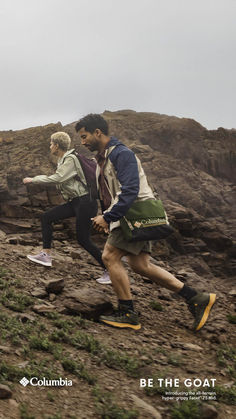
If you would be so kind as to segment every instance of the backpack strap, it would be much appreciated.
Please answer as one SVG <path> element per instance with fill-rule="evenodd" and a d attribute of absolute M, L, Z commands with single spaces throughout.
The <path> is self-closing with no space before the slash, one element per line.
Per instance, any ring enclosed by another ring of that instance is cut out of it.
<path fill-rule="evenodd" d="M 88 186 L 81 178 L 78 173 L 76 165 L 76 161 L 79 161 L 82 172 L 83 172 L 83 169 L 78 156 L 78 152 L 77 154 L 75 150 L 74 151 L 66 156 L 63 161 L 63 163 L 65 159 L 69 157 L 72 157 L 74 162 L 77 173 L 75 176 L 75 177 L 84 187 L 84 188 L 88 190 Z"/>
<path fill-rule="evenodd" d="M 72 153 L 74 160 L 76 159 L 79 163 L 83 174 L 85 179 L 85 183 L 77 173 L 76 177 L 78 181 L 80 181 L 89 194 L 90 200 L 91 201 L 95 199 L 97 199 L 97 193 L 96 176 L 95 171 L 96 173 L 96 161 L 93 157 L 92 159 L 82 155 L 80 155 L 75 149 Z M 92 169 L 91 167 L 92 164 Z"/>

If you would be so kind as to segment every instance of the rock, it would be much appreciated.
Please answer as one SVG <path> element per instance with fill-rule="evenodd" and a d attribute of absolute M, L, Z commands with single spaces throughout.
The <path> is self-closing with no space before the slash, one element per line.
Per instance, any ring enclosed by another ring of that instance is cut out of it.
<path fill-rule="evenodd" d="M 43 298 L 47 297 L 48 294 L 47 293 L 45 289 L 43 288 L 38 287 L 36 288 L 32 291 L 31 290 L 31 295 L 34 297 L 39 298 Z"/>
<path fill-rule="evenodd" d="M 60 263 L 66 264 L 65 263 L 71 264 L 73 261 L 72 257 L 68 256 L 65 256 L 65 254 L 62 255 L 62 254 L 57 253 L 53 255 L 53 264 L 57 263 L 56 264 L 60 267 L 61 265 Z"/>
<path fill-rule="evenodd" d="M 150 361 L 150 358 L 148 356 L 142 355 L 142 357 L 141 355 L 139 359 L 142 361 L 146 362 Z"/>
<path fill-rule="evenodd" d="M 153 152 L 152 148 L 148 145 L 141 145 L 133 143 L 131 143 L 130 145 L 129 143 L 129 148 L 135 153 L 153 153 Z"/>
<path fill-rule="evenodd" d="M 203 348 L 198 345 L 190 343 L 180 343 L 180 347 L 185 350 L 203 351 Z"/>
<path fill-rule="evenodd" d="M 23 350 L 21 349 L 17 349 L 14 353 L 18 356 L 20 356 L 18 357 L 22 356 L 23 352 Z"/>
<path fill-rule="evenodd" d="M 190 374 L 198 374 L 199 368 L 197 367 L 192 366 L 188 366 L 187 368 L 186 366 L 186 372 Z"/>
<path fill-rule="evenodd" d="M 91 274 L 89 272 L 82 270 L 80 272 L 80 276 L 84 279 L 91 279 Z"/>
<path fill-rule="evenodd" d="M 5 241 L 7 235 L 6 234 L 4 231 L 0 230 L 0 241 Z"/>
<path fill-rule="evenodd" d="M 9 402 L 10 408 L 18 408 L 19 404 L 16 400 L 12 399 L 10 399 Z"/>
<path fill-rule="evenodd" d="M 45 304 L 41 304 L 35 305 L 33 307 L 33 311 L 34 311 L 39 314 L 43 314 L 53 312 L 55 312 L 56 308 L 55 306 L 49 303 Z"/>
<path fill-rule="evenodd" d="M 223 387 L 228 388 L 226 389 L 232 388 L 232 385 L 233 387 L 235 382 L 233 381 L 229 381 L 231 382 L 225 383 L 224 382 Z"/>
<path fill-rule="evenodd" d="M 29 361 L 25 361 L 23 362 L 22 362 L 18 364 L 17 365 L 18 368 L 22 369 L 26 367 L 29 363 Z"/>
<path fill-rule="evenodd" d="M 19 237 L 15 236 L 14 237 L 10 237 L 6 239 L 6 242 L 9 244 L 17 244 L 19 241 Z"/>
<path fill-rule="evenodd" d="M 230 292 L 229 290 L 229 295 L 235 297 L 236 295 L 236 288 L 232 289 Z"/>
<path fill-rule="evenodd" d="M 131 285 L 131 290 L 133 295 L 139 295 L 141 292 L 140 287 L 133 285 Z"/>
<path fill-rule="evenodd" d="M 134 143 L 133 145 L 131 144 L 130 143 L 130 147 L 136 154 L 136 152 L 147 153 L 153 153 L 153 149 L 148 145 L 139 145 Z M 133 150 L 135 149 L 136 151 Z"/>
<path fill-rule="evenodd" d="M 35 320 L 35 316 L 25 313 L 18 313 L 14 316 L 19 319 L 24 323 L 29 321 L 30 322 L 34 322 Z"/>
<path fill-rule="evenodd" d="M 206 419 L 213 419 L 218 417 L 218 413 L 216 408 L 214 406 L 207 404 L 203 404 L 202 409 L 202 413 L 201 418 Z"/>
<path fill-rule="evenodd" d="M 204 238 L 204 240 L 209 248 L 219 252 L 223 251 L 232 246 L 232 240 L 224 234 L 218 231 L 214 231 L 216 232 L 209 232 L 205 233 Z"/>
<path fill-rule="evenodd" d="M 4 353 L 9 354 L 12 352 L 12 348 L 8 346 L 0 346 L 0 352 Z"/>
<path fill-rule="evenodd" d="M 77 250 L 73 250 L 70 252 L 70 256 L 73 258 L 71 259 L 80 260 L 82 259 L 81 254 L 81 253 L 79 250 L 75 251 Z"/>
<path fill-rule="evenodd" d="M 8 386 L 0 384 L 0 399 L 7 399 L 12 397 L 12 392 L 10 388 Z"/>
<path fill-rule="evenodd" d="M 199 251 L 199 247 L 196 244 L 196 240 L 184 238 L 184 240 L 182 240 L 182 245 L 184 253 L 194 253 Z"/>
<path fill-rule="evenodd" d="M 114 391 L 115 387 L 111 385 L 107 385 L 106 387 L 105 385 L 105 389 L 110 392 Z"/>
<path fill-rule="evenodd" d="M 210 252 L 201 252 L 201 255 L 204 260 L 205 262 L 206 260 L 206 262 L 210 260 L 212 256 Z"/>
<path fill-rule="evenodd" d="M 57 313 L 62 314 L 68 314 L 71 312 L 65 307 L 58 307 L 57 309 Z"/>
<path fill-rule="evenodd" d="M 228 272 L 230 276 L 232 276 L 236 275 L 236 260 L 228 260 L 226 264 L 227 274 Z"/>
<path fill-rule="evenodd" d="M 99 316 L 103 313 L 111 309 L 112 305 L 109 299 L 104 292 L 99 290 L 87 287 L 84 287 L 79 290 L 77 290 L 67 293 L 66 298 L 64 301 L 64 305 L 71 313 L 81 314 L 88 319 L 98 320 Z"/>
<path fill-rule="evenodd" d="M 68 390 L 64 389 L 62 391 L 61 389 L 61 394 L 65 395 L 63 396 L 68 396 L 69 393 Z M 67 403 L 69 402 L 68 400 Z"/>
<path fill-rule="evenodd" d="M 21 235 L 19 238 L 19 244 L 25 246 L 29 246 L 27 245 L 33 246 L 37 246 L 38 244 L 38 240 L 35 239 L 28 235 Z"/>
<path fill-rule="evenodd" d="M 135 407 L 139 408 L 137 409 L 142 409 L 147 412 L 150 416 L 150 418 L 158 419 L 162 419 L 162 415 L 152 406 L 135 395 L 131 393 L 130 398 L 133 400 Z"/>
<path fill-rule="evenodd" d="M 10 217 L 10 213 L 8 213 L 8 217 L 10 218 L 2 217 L 0 219 L 0 224 L 2 224 L 9 230 L 9 234 L 11 231 L 12 233 L 13 234 L 19 231 L 32 229 L 32 225 L 30 222 L 22 220 L 22 219 Z M 17 235 L 16 238 L 19 238 Z M 18 215 L 19 216 L 20 216 L 19 212 Z"/>
<path fill-rule="evenodd" d="M 173 299 L 173 296 L 172 296 L 170 291 L 166 289 L 162 288 L 160 290 L 159 298 L 160 300 L 169 301 Z"/>
<path fill-rule="evenodd" d="M 178 275 L 184 277 L 186 277 L 187 278 L 189 274 L 189 270 L 185 269 L 181 268 L 183 269 L 180 269 L 177 271 L 176 276 Z"/>
<path fill-rule="evenodd" d="M 50 294 L 50 293 L 57 294 L 61 293 L 64 288 L 65 284 L 64 279 L 53 279 L 49 280 L 42 280 L 43 284 L 44 283 L 46 291 Z"/>

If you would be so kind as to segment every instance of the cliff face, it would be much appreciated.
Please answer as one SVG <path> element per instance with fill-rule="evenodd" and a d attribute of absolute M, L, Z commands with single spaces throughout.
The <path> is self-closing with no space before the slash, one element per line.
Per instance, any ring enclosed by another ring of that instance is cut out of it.
<path fill-rule="evenodd" d="M 236 130 L 227 130 L 220 128 L 215 131 L 208 131 L 197 122 L 191 119 L 172 117 L 164 115 L 149 113 L 138 113 L 130 111 L 122 111 L 114 113 L 105 112 L 115 132 L 119 126 L 121 134 L 143 143 L 150 145 L 152 149 L 161 153 L 181 160 L 191 162 L 193 166 L 210 174 L 215 177 L 221 177 L 231 181 L 235 180 L 236 175 L 234 171 L 236 158 L 235 150 Z"/>
<path fill-rule="evenodd" d="M 171 237 L 162 252 L 168 254 L 194 254 L 206 263 L 215 274 L 232 274 L 235 266 L 231 259 L 234 254 L 233 241 L 233 230 L 235 219 L 233 208 L 235 201 L 233 182 L 235 178 L 235 147 L 236 131 L 220 128 L 215 131 L 208 131 L 195 120 L 151 113 L 137 113 L 133 111 L 106 112 L 103 116 L 109 121 L 111 134 L 115 135 L 132 149 L 141 160 L 153 188 L 163 199 L 171 221 L 176 230 L 175 236 Z M 83 153 L 88 153 L 79 144 L 78 137 L 75 132 L 73 123 L 64 127 L 59 123 L 17 131 L 0 132 L 0 150 L 1 154 L 0 173 L 0 229 L 7 233 L 40 232 L 39 221 L 40 214 L 48 207 L 62 202 L 54 187 L 46 188 L 39 186 L 26 186 L 22 184 L 22 177 L 53 173 L 56 165 L 49 153 L 50 134 L 59 130 L 64 130 L 70 134 L 75 144 Z"/>

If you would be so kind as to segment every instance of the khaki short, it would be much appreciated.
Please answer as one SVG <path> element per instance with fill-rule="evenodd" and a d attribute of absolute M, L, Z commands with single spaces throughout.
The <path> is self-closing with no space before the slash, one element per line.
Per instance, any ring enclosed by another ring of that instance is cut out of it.
<path fill-rule="evenodd" d="M 151 252 L 152 246 L 150 241 L 130 242 L 126 241 L 120 227 L 117 227 L 109 233 L 108 240 L 107 238 L 107 243 L 115 247 L 125 251 L 134 255 L 138 255 L 142 252 L 148 253 L 151 254 Z"/>

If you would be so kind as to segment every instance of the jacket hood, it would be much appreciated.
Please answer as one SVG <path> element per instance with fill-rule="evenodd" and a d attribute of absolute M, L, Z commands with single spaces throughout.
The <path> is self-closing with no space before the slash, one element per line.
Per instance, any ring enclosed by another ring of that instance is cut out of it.
<path fill-rule="evenodd" d="M 116 137 L 112 136 L 109 142 L 106 147 L 106 149 L 107 149 L 113 146 L 123 145 Z"/>
<path fill-rule="evenodd" d="M 105 149 L 105 155 L 107 156 L 112 152 L 114 148 L 116 148 L 120 146 L 124 146 L 124 144 L 119 141 L 116 137 L 111 137 L 111 138 Z"/>

